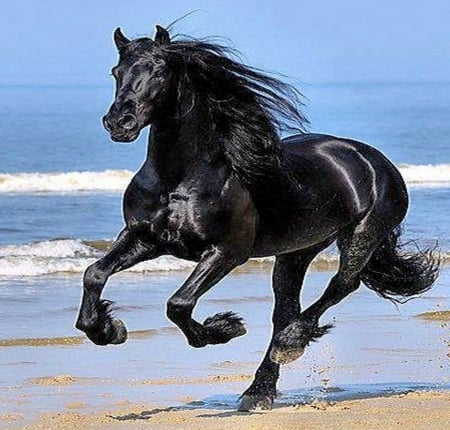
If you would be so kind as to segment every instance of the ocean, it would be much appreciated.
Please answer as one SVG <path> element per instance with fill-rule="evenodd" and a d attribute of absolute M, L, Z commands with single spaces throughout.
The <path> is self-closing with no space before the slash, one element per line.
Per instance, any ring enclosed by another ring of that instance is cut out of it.
<path fill-rule="evenodd" d="M 145 158 L 147 131 L 133 145 L 113 144 L 99 122 L 111 100 L 112 88 L 105 86 L 74 86 L 20 87 L 0 87 L 0 139 L 2 150 L 0 172 L 0 277 L 38 275 L 70 271 L 81 272 L 88 262 L 85 258 L 98 256 L 94 250 L 83 246 L 85 240 L 112 240 L 122 227 L 121 196 L 134 171 L 138 169 Z M 311 130 L 358 139 L 379 148 L 398 165 L 410 187 L 411 207 L 405 224 L 406 237 L 434 247 L 437 241 L 442 252 L 450 251 L 449 217 L 450 207 L 450 123 L 450 84 L 346 84 L 306 85 L 302 90 L 307 98 L 305 109 L 311 123 Z M 179 266 L 170 260 L 167 271 Z"/>
<path fill-rule="evenodd" d="M 12 410 L 45 411 L 65 401 L 61 393 L 41 385 L 30 393 L 25 388 L 39 377 L 58 374 L 69 374 L 85 378 L 103 378 L 103 385 L 88 384 L 91 398 L 98 400 L 98 393 L 118 383 L 127 395 L 148 398 L 157 394 L 123 383 L 142 378 L 213 374 L 217 372 L 253 372 L 269 335 L 271 303 L 268 262 L 257 263 L 230 276 L 225 285 L 208 295 L 200 311 L 203 316 L 229 308 L 239 310 L 249 322 L 249 329 L 259 333 L 237 340 L 238 349 L 227 345 L 200 351 L 190 349 L 164 317 L 164 302 L 187 275 L 192 263 L 165 257 L 139 266 L 114 278 L 104 295 L 117 301 L 119 315 L 124 316 L 130 329 L 142 333 L 123 346 L 99 348 L 80 340 L 71 345 L 59 344 L 57 339 L 80 336 L 73 326 L 80 295 L 82 271 L 99 256 L 122 228 L 121 198 L 128 181 L 144 160 L 147 146 L 147 131 L 132 145 L 113 144 L 99 122 L 112 99 L 112 86 L 0 86 L 0 346 L 4 346 L 0 360 L 0 396 Z M 301 86 L 312 131 L 349 137 L 366 142 L 383 151 L 400 169 L 409 187 L 411 202 L 405 225 L 405 240 L 412 239 L 425 246 L 437 247 L 444 254 L 450 253 L 450 83 L 344 83 Z M 359 388 L 368 383 L 379 388 L 389 384 L 400 387 L 402 383 L 448 384 L 448 362 L 445 358 L 449 329 L 415 319 L 417 313 L 450 308 L 448 289 L 449 274 L 445 266 L 438 286 L 423 298 L 406 305 L 403 312 L 363 288 L 343 305 L 329 312 L 343 324 L 322 345 L 313 348 L 320 358 L 307 357 L 305 362 L 290 367 L 303 375 L 284 385 L 295 393 L 298 388 L 320 386 L 323 374 L 305 369 L 339 366 L 327 373 L 334 383 L 346 388 L 349 383 Z M 312 271 L 307 283 L 316 293 L 326 285 L 330 271 Z M 173 389 L 165 387 L 157 393 L 169 405 L 178 402 Z M 52 345 L 33 348 L 27 339 L 56 339 Z M 206 389 L 187 384 L 194 399 L 206 395 Z M 248 381 L 224 390 L 233 398 Z M 28 403 L 17 403 L 17 396 L 24 390 L 30 398 Z M 332 249 L 322 258 L 327 261 L 335 259 Z M 234 362 L 230 368 L 219 363 Z M 87 393 L 78 387 L 80 396 Z"/>

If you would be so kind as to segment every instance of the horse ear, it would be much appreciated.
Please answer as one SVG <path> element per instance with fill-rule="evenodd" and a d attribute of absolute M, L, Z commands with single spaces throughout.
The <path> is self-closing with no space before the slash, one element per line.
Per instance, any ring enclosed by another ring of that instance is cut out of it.
<path fill-rule="evenodd" d="M 117 49 L 120 50 L 127 45 L 130 41 L 122 32 L 121 28 L 119 26 L 114 32 L 113 36 Z"/>
<path fill-rule="evenodd" d="M 169 33 L 166 29 L 159 25 L 156 25 L 156 33 L 154 38 L 155 42 L 156 42 L 162 45 L 165 44 L 169 44 L 170 42 L 170 37 Z"/>

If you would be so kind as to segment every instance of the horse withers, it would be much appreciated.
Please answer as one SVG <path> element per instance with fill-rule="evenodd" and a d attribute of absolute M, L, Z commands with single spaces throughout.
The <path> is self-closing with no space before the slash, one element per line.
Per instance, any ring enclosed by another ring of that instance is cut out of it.
<path fill-rule="evenodd" d="M 230 311 L 211 316 L 202 323 L 192 318 L 198 299 L 235 268 L 253 257 L 276 256 L 272 278 L 275 303 L 273 313 L 273 334 L 267 351 L 250 386 L 242 395 L 239 410 L 270 409 L 275 397 L 280 365 L 299 358 L 308 344 L 328 332 L 330 325 L 319 326 L 319 319 L 327 309 L 343 300 L 363 283 L 383 297 L 397 301 L 428 291 L 437 277 L 438 263 L 431 253 L 426 251 L 405 255 L 398 250 L 399 227 L 408 208 L 408 193 L 399 172 L 383 154 L 368 145 L 349 139 L 305 132 L 306 119 L 301 112 L 301 95 L 288 84 L 239 62 L 228 48 L 206 40 L 172 39 L 167 30 L 157 25 L 156 37 L 130 40 L 118 29 L 113 33 L 120 59 L 112 71 L 116 84 L 115 99 L 102 122 L 114 141 L 131 142 L 137 138 L 141 130 L 151 125 L 147 158 L 128 186 L 123 201 L 126 225 L 106 255 L 85 270 L 82 302 L 76 326 L 98 345 L 124 343 L 128 333 L 123 322 L 110 316 L 111 302 L 100 297 L 108 277 L 141 262 L 167 254 L 197 262 L 197 266 L 167 303 L 167 317 L 181 329 L 190 345 L 196 347 L 224 343 L 246 333 L 242 319 Z M 339 267 L 321 297 L 306 309 L 301 309 L 299 296 L 305 274 L 314 257 L 335 241 L 340 253 Z M 285 139 L 279 138 L 282 130 L 296 130 L 296 134 Z"/>

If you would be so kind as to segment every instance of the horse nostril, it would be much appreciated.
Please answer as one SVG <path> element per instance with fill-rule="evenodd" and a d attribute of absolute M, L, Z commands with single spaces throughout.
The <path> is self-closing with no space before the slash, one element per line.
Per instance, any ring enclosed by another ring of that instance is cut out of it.
<path fill-rule="evenodd" d="M 134 129 L 137 125 L 137 121 L 134 115 L 130 114 L 125 114 L 124 116 L 119 119 L 117 123 L 119 127 L 128 130 Z"/>

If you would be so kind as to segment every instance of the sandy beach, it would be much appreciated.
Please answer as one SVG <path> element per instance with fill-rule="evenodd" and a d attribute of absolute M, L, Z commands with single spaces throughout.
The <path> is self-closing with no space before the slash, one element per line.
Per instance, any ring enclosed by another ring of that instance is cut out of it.
<path fill-rule="evenodd" d="M 209 409 L 178 410 L 174 408 L 159 408 L 148 405 L 122 405 L 110 410 L 91 413 L 83 413 L 83 404 L 69 404 L 64 412 L 42 414 L 39 418 L 30 422 L 21 416 L 4 415 L 0 416 L 0 425 L 5 429 L 21 429 L 36 430 L 53 429 L 57 430 L 78 429 L 90 429 L 95 430 L 114 429 L 197 430 L 261 430 L 265 429 L 278 430 L 304 430 L 339 429 L 348 430 L 357 429 L 374 430 L 382 429 L 447 430 L 450 426 L 450 392 L 413 392 L 406 394 L 368 399 L 333 402 L 316 401 L 310 404 L 276 408 L 271 411 L 247 413 Z"/>
<path fill-rule="evenodd" d="M 175 429 L 240 429 L 409 429 L 450 429 L 450 339 L 449 335 L 450 305 L 446 290 L 450 276 L 448 265 L 444 268 L 439 285 L 424 297 L 397 308 L 363 287 L 323 319 L 335 323 L 332 333 L 309 347 L 302 359 L 283 367 L 279 384 L 279 395 L 272 411 L 235 412 L 239 395 L 249 386 L 270 336 L 270 313 L 272 304 L 267 268 L 251 265 L 236 272 L 219 288 L 206 297 L 199 308 L 199 320 L 218 311 L 231 309 L 244 316 L 249 334 L 228 344 L 198 350 L 190 348 L 177 328 L 169 325 L 164 312 L 164 303 L 171 290 L 184 278 L 186 272 L 148 275 L 123 274 L 111 280 L 107 294 L 118 302 L 117 313 L 127 322 L 130 333 L 128 342 L 120 346 L 96 347 L 73 329 L 78 293 L 75 276 L 59 276 L 39 282 L 16 284 L 4 289 L 4 301 L 21 302 L 15 313 L 8 309 L 10 332 L 0 340 L 0 429 Z M 314 300 L 331 273 L 314 270 L 309 274 L 303 302 Z M 13 296 L 14 288 L 23 288 L 20 297 Z M 10 325 L 17 318 L 20 324 Z"/>

